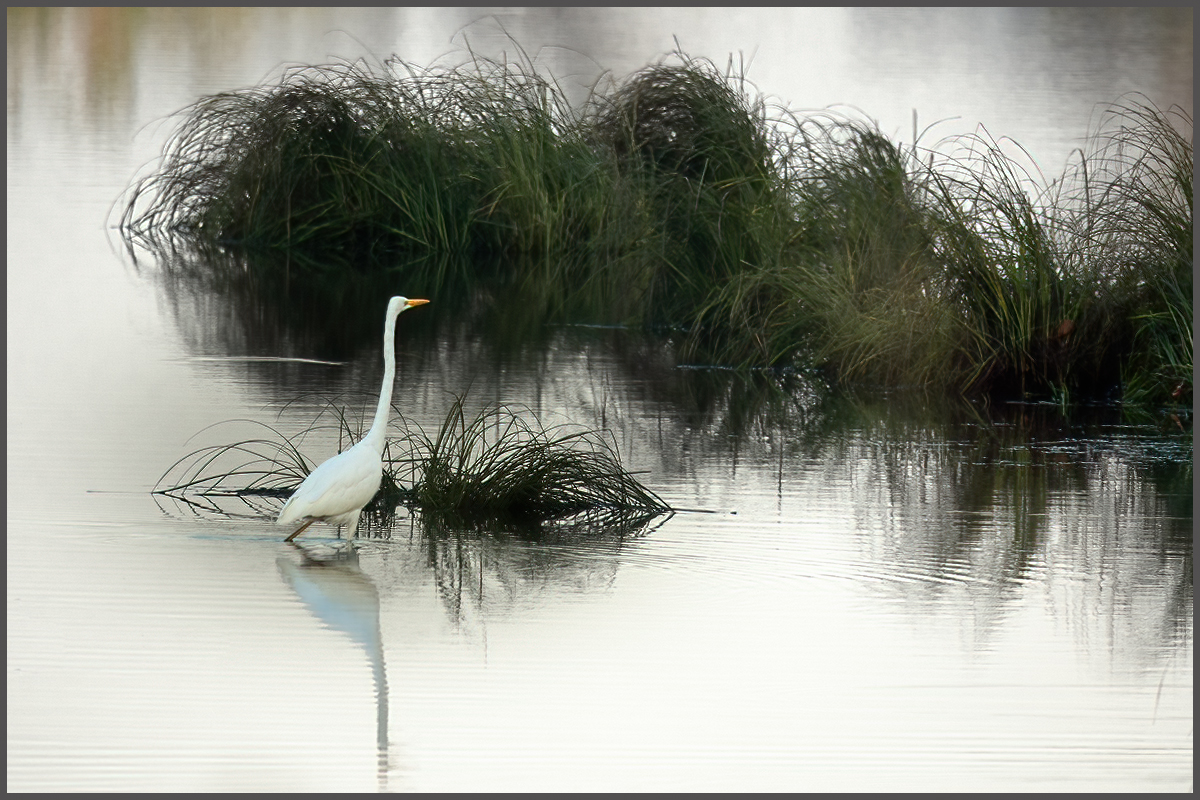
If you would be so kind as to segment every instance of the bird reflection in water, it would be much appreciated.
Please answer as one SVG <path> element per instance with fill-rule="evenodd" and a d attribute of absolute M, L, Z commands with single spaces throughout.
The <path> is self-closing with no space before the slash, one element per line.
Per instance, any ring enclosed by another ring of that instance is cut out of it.
<path fill-rule="evenodd" d="M 301 559 L 281 555 L 277 560 L 277 566 L 284 581 L 296 594 L 308 609 L 327 627 L 345 634 L 365 651 L 372 670 L 377 708 L 376 721 L 377 767 L 381 790 L 386 788 L 388 769 L 388 690 L 380 624 L 380 607 L 378 591 L 372 581 L 360 568 L 357 551 L 353 548 L 306 547 L 293 542 L 289 545 Z"/>

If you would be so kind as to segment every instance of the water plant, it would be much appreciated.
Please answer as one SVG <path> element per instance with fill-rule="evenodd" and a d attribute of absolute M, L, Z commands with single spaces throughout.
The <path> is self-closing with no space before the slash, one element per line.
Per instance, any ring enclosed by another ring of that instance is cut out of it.
<path fill-rule="evenodd" d="M 471 418 L 465 413 L 463 395 L 454 400 L 442 425 L 433 437 L 418 429 L 411 438 L 412 504 L 442 519 L 472 524 L 500 519 L 518 522 L 558 520 L 586 513 L 621 517 L 628 514 L 657 516 L 670 510 L 666 503 L 639 483 L 633 475 L 621 468 L 611 440 L 594 431 L 570 427 L 544 429 L 528 413 L 506 406 L 485 407 Z"/>
<path fill-rule="evenodd" d="M 951 156 L 929 171 L 928 184 L 935 211 L 934 239 L 943 303 L 956 311 L 964 336 L 955 344 L 962 370 L 960 379 L 965 387 L 981 386 L 1013 396 L 1024 396 L 1063 382 L 1063 351 L 1054 344 L 1066 337 L 1078 316 L 1078 293 L 1071 292 L 1047 224 L 1048 214 L 1037 193 L 1039 182 L 1018 158 L 984 132 L 959 139 Z"/>
<path fill-rule="evenodd" d="M 786 188 L 792 221 L 788 238 L 775 257 L 746 268 L 709 293 L 700 315 L 705 327 L 718 332 L 715 357 L 726 362 L 764 361 L 771 364 L 810 363 L 823 365 L 844 380 L 923 384 L 935 380 L 946 365 L 948 314 L 938 295 L 929 212 L 922 204 L 920 177 L 911 175 L 909 156 L 882 136 L 870 122 L 828 113 L 788 119 Z"/>
<path fill-rule="evenodd" d="M 458 298 L 463 308 L 522 306 L 525 320 L 640 323 L 674 331 L 683 358 L 741 366 L 817 366 L 839 382 L 925 387 L 993 397 L 1115 397 L 1184 404 L 1191 400 L 1192 176 L 1191 116 L 1175 108 L 1164 114 L 1143 98 L 1127 98 L 1105 111 L 1090 143 L 1059 179 L 1047 180 L 1017 143 L 981 131 L 935 143 L 896 144 L 860 115 L 828 111 L 806 114 L 768 105 L 732 61 L 724 68 L 678 51 L 623 78 L 597 83 L 586 102 L 577 105 L 518 48 L 517 59 L 494 62 L 471 53 L 461 66 L 423 68 L 395 61 L 291 69 L 275 84 L 204 98 L 188 110 L 158 169 L 133 184 L 121 225 L 128 238 L 151 246 L 177 240 L 241 254 L 248 265 L 285 263 L 284 282 L 330 286 L 361 272 L 398 277 L 424 295 Z"/>
<path fill-rule="evenodd" d="M 764 103 L 732 60 L 723 71 L 710 61 L 678 54 L 678 63 L 664 61 L 637 71 L 606 96 L 593 98 L 590 119 L 593 136 L 616 161 L 621 178 L 634 186 L 649 224 L 644 257 L 653 253 L 645 302 L 656 322 L 688 321 L 711 290 L 747 268 L 775 260 L 789 230 L 788 209 L 775 169 L 773 133 Z"/>
<path fill-rule="evenodd" d="M 226 502 L 231 500 L 255 516 L 270 510 L 269 499 L 286 499 L 315 466 L 304 455 L 301 447 L 305 439 L 329 424 L 321 419 L 327 412 L 337 415 L 339 429 L 348 437 L 350 430 L 343 409 L 330 403 L 306 429 L 289 437 L 273 426 L 253 420 L 231 420 L 203 429 L 202 434 L 215 428 L 246 424 L 258 430 L 260 435 L 231 442 L 203 446 L 184 455 L 164 471 L 152 490 L 152 494 L 176 501 L 198 513 L 231 514 Z"/>
<path fill-rule="evenodd" d="M 1157 404 L 1191 406 L 1193 377 L 1193 175 L 1192 118 L 1181 109 L 1159 110 L 1143 98 L 1134 97 L 1103 110 L 1090 146 L 1060 181 L 1061 235 L 1071 262 L 1071 273 L 1082 276 L 1092 293 L 1092 306 L 1083 321 L 1095 325 L 1092 335 L 1109 343 L 1110 360 L 1121 373 L 1126 398 Z"/>

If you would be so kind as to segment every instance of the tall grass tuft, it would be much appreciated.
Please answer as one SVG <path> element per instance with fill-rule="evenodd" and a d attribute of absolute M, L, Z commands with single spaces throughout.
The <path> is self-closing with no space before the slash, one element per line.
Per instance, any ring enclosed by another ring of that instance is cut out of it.
<path fill-rule="evenodd" d="M 204 98 L 188 110 L 185 124 L 168 145 L 162 169 L 135 185 L 126 210 L 125 224 L 134 235 L 146 238 L 177 233 L 230 245 L 373 254 L 383 245 L 440 247 L 452 251 L 463 247 L 464 218 L 473 204 L 467 179 L 472 170 L 452 144 L 455 134 L 440 106 L 444 99 L 424 90 L 422 82 L 374 75 L 363 63 L 294 69 L 284 75 L 278 86 L 258 87 Z"/>
<path fill-rule="evenodd" d="M 911 156 L 890 142 L 871 123 L 827 112 L 802 119 L 793 115 L 780 122 L 789 126 L 782 173 L 790 205 L 788 237 L 776 258 L 741 272 L 711 293 L 702 313 L 708 326 L 727 331 L 717 356 L 723 360 L 763 360 L 774 364 L 810 361 L 825 366 L 843 379 L 891 383 L 928 383 L 945 370 L 953 320 L 942 303 L 920 173 L 913 175 Z"/>
<path fill-rule="evenodd" d="M 462 67 L 422 69 L 393 60 L 374 70 L 363 62 L 290 70 L 276 84 L 206 97 L 187 110 L 185 123 L 167 146 L 161 168 L 132 186 L 122 224 L 132 236 L 147 240 L 173 233 L 238 246 L 350 255 L 366 260 L 398 252 L 544 251 L 554 240 L 547 230 L 581 233 L 591 224 L 588 214 L 604 214 L 575 190 L 602 177 L 587 149 L 572 133 L 572 117 L 560 91 L 527 64 L 475 59 Z"/>
<path fill-rule="evenodd" d="M 1042 201 L 1041 180 L 1026 169 L 1023 150 L 1012 154 L 1000 143 L 983 132 L 958 139 L 950 155 L 929 169 L 929 185 L 934 224 L 935 258 L 941 271 L 943 302 L 959 316 L 965 336 L 956 344 L 961 368 L 959 380 L 963 388 L 982 387 L 992 392 L 1021 395 L 1044 391 L 1063 382 L 1069 363 L 1064 346 L 1078 317 L 1080 297 L 1067 274 L 1050 232 L 1048 211 Z"/>
<path fill-rule="evenodd" d="M 746 269 L 774 263 L 788 234 L 788 208 L 776 167 L 776 142 L 765 104 L 732 60 L 723 71 L 710 61 L 675 52 L 670 58 L 634 73 L 607 96 L 593 98 L 592 135 L 616 160 L 622 179 L 634 187 L 646 227 L 634 220 L 630 227 L 642 235 L 643 258 L 653 258 L 652 269 L 646 270 L 644 306 L 652 321 L 689 324 L 714 286 L 720 286 Z"/>
<path fill-rule="evenodd" d="M 1108 357 L 1121 371 L 1127 399 L 1152 403 L 1191 404 L 1193 376 L 1193 174 L 1192 117 L 1177 106 L 1163 112 L 1136 95 L 1103 110 L 1089 151 L 1082 154 L 1060 183 L 1061 233 L 1075 273 L 1082 276 L 1093 292 L 1093 312 L 1087 320 L 1098 327 L 1093 335 L 1106 337 L 1113 352 Z"/>
<path fill-rule="evenodd" d="M 469 419 L 463 408 L 464 398 L 459 396 L 452 404 L 443 424 L 432 438 L 420 430 L 412 436 L 413 505 L 444 520 L 456 520 L 468 525 L 503 519 L 518 522 L 559 520 L 581 514 L 603 512 L 611 516 L 660 514 L 671 510 L 664 502 L 621 467 L 614 446 L 600 434 L 588 430 L 544 429 L 507 406 L 485 408 Z"/>

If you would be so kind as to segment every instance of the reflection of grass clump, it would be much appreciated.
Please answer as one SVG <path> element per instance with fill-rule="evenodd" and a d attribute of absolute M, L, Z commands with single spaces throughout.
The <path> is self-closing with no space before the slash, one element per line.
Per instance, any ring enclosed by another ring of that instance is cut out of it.
<path fill-rule="evenodd" d="M 404 438 L 412 452 L 404 457 L 392 455 L 390 442 L 384 452 L 384 473 L 380 490 L 365 510 L 367 523 L 389 518 L 401 503 L 430 516 L 443 526 L 536 525 L 569 521 L 590 530 L 617 528 L 628 533 L 671 509 L 620 466 L 616 451 L 604 437 L 589 430 L 546 430 L 506 408 L 484 409 L 468 422 L 461 397 L 456 400 L 434 439 L 418 429 Z M 299 443 L 316 429 L 316 424 L 291 438 L 266 425 L 269 436 L 201 448 L 178 460 L 160 479 L 153 493 L 173 498 L 198 512 L 229 514 L 226 505 L 231 499 L 255 514 L 278 512 L 268 499 L 286 499 L 314 467 L 300 452 Z M 331 405 L 329 411 L 338 417 L 344 445 L 348 447 L 350 431 L 342 411 Z"/>
<path fill-rule="evenodd" d="M 326 282 L 337 268 L 403 272 L 404 283 L 426 294 L 480 297 L 529 309 L 529 316 L 602 322 L 641 321 L 684 330 L 691 355 L 741 365 L 811 363 L 846 381 L 943 386 L 968 393 L 1103 396 L 1122 383 L 1130 397 L 1187 404 L 1191 396 L 1192 145 L 1190 116 L 1132 101 L 1110 108 L 1091 146 L 1060 180 L 1046 185 L 1014 143 L 982 133 L 949 140 L 930 150 L 890 142 L 874 124 L 826 112 L 807 115 L 766 106 L 739 72 L 676 53 L 572 107 L 557 84 L 539 74 L 528 57 L 506 64 L 475 57 L 460 67 L 424 69 L 392 61 L 375 70 L 362 64 L 294 69 L 277 84 L 204 98 L 192 107 L 157 171 L 132 186 L 122 224 L 129 237 L 153 244 L 176 236 L 196 244 L 284 254 L 287 280 Z"/>

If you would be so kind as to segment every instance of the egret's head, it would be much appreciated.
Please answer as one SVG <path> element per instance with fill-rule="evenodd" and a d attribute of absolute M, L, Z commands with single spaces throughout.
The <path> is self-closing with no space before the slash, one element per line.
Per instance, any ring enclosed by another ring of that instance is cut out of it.
<path fill-rule="evenodd" d="M 426 299 L 411 299 L 400 296 L 391 298 L 388 309 L 389 315 L 397 314 L 408 308 L 425 304 L 430 301 Z"/>

